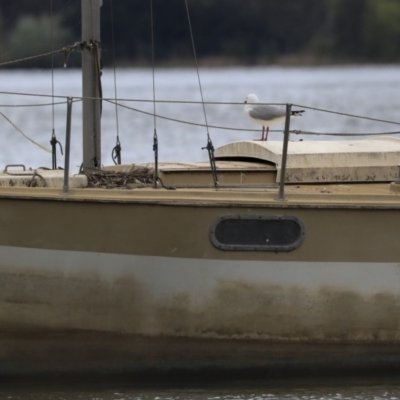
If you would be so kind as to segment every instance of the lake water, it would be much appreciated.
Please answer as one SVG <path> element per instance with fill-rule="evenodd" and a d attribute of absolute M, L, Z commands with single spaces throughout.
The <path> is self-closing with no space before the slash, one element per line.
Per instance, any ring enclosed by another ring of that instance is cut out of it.
<path fill-rule="evenodd" d="M 341 380 L 315 381 L 311 380 L 296 381 L 262 382 L 258 381 L 252 382 L 234 382 L 221 384 L 199 385 L 194 383 L 190 386 L 184 383 L 181 387 L 173 387 L 156 382 L 152 385 L 136 387 L 130 384 L 115 384 L 111 383 L 103 384 L 54 386 L 50 383 L 39 387 L 22 384 L 18 387 L 0 389 L 0 399 L 41 400 L 173 400 L 396 400 L 400 399 L 400 385 L 396 379 L 366 380 L 355 380 L 343 379 Z"/>
<path fill-rule="evenodd" d="M 241 103 L 221 105 L 206 105 L 208 121 L 210 125 L 244 130 L 240 131 L 210 128 L 210 134 L 216 147 L 229 141 L 259 138 L 259 132 L 247 131 L 256 128 L 245 118 L 242 104 L 247 94 L 256 93 L 263 102 L 290 103 L 393 121 L 400 121 L 400 68 L 396 66 L 368 66 L 363 67 L 295 68 L 246 68 L 208 69 L 200 71 L 205 102 Z M 107 400 L 185 399 L 220 400 L 251 399 L 282 400 L 391 400 L 400 399 L 400 379 L 374 380 L 286 381 L 226 382 L 219 384 L 204 384 L 181 382 L 185 387 L 176 388 L 154 382 L 144 386 L 112 382 L 99 384 L 53 386 L 50 381 L 39 385 L 21 382 L 11 386 L 6 382 L 0 382 L 0 399 L 17 399 L 70 400 L 74 399 Z M 51 102 L 51 98 L 0 94 L 0 111 L 27 135 L 48 148 L 53 126 L 52 106 L 31 106 Z M 160 150 L 160 161 L 187 161 L 206 160 L 207 154 L 200 148 L 206 145 L 207 129 L 157 118 L 157 128 Z M 154 126 L 153 117 L 127 108 L 118 108 L 118 123 L 124 163 L 144 163 L 153 160 L 152 141 Z M 125 69 L 116 71 L 117 97 L 115 93 L 113 71 L 105 70 L 103 76 L 103 91 L 106 98 L 118 97 L 122 105 L 152 113 L 152 103 L 131 100 L 152 100 L 152 74 L 150 69 Z M 308 109 L 303 117 L 292 121 L 291 129 L 330 133 L 380 133 L 400 130 L 398 125 L 345 117 Z M 0 127 L 2 146 L 0 157 L 0 168 L 7 164 L 25 164 L 30 167 L 51 166 L 51 155 L 28 141 L 5 119 L 0 116 Z M 156 71 L 156 98 L 160 100 L 199 101 L 200 97 L 195 69 L 163 69 Z M 2 70 L 0 74 L 0 92 L 12 92 L 51 95 L 51 71 Z M 157 114 L 175 119 L 204 124 L 202 106 L 198 104 L 160 103 L 157 107 Z M 104 102 L 102 126 L 103 134 L 102 164 L 111 164 L 111 151 L 116 139 L 116 111 L 114 105 Z M 56 70 L 54 77 L 54 95 L 80 98 L 81 93 L 81 80 L 79 70 Z M 81 162 L 81 133 L 82 119 L 80 102 L 73 105 L 71 165 L 77 170 Z M 66 104 L 54 106 L 54 125 L 57 138 L 65 143 Z M 338 140 L 330 136 L 293 135 L 292 140 Z M 271 139 L 280 140 L 283 135 L 278 132 L 269 134 Z M 58 158 L 62 166 L 63 159 L 59 154 Z"/>
<path fill-rule="evenodd" d="M 205 102 L 240 103 L 221 105 L 208 104 L 206 108 L 208 125 L 242 130 L 209 128 L 215 148 L 229 141 L 260 138 L 259 127 L 254 125 L 245 117 L 242 104 L 248 93 L 256 93 L 264 103 L 290 103 L 396 122 L 400 120 L 400 69 L 396 66 L 366 66 L 353 67 L 280 68 L 276 67 L 207 69 L 199 70 Z M 123 69 L 116 71 L 116 89 L 112 70 L 104 70 L 103 75 L 103 94 L 105 98 L 118 98 L 120 104 L 128 108 L 118 107 L 118 131 L 122 146 L 122 163 L 144 163 L 153 161 L 153 147 L 154 118 L 138 111 L 152 113 L 153 106 L 151 102 L 153 95 L 151 69 Z M 157 103 L 156 112 L 160 116 L 204 125 L 202 104 L 185 104 L 180 102 L 201 100 L 195 68 L 189 69 L 158 69 L 155 75 L 157 100 L 177 101 L 179 103 Z M 44 97 L 0 94 L 0 111 L 32 139 L 48 147 L 53 127 L 53 114 L 51 106 L 31 106 L 35 104 L 51 103 L 52 98 Z M 195 161 L 207 159 L 206 151 L 201 149 L 206 145 L 207 128 L 156 118 L 160 161 Z M 302 117 L 292 120 L 291 129 L 321 133 L 376 133 L 400 131 L 400 125 L 346 117 L 308 109 Z M 26 140 L 10 123 L 0 116 L 0 130 L 3 143 L 3 150 L 0 155 L 0 167 L 8 164 L 23 163 L 30 167 L 51 166 L 51 155 Z M 0 92 L 11 92 L 47 95 L 52 94 L 51 71 L 2 70 L 0 74 Z M 117 122 L 115 105 L 104 101 L 102 124 L 102 163 L 106 165 L 112 164 L 111 151 L 116 142 Z M 81 79 L 79 70 L 60 69 L 54 72 L 54 95 L 80 98 L 81 94 Z M 81 102 L 73 105 L 71 166 L 76 169 L 82 159 L 82 129 Z M 66 104 L 54 106 L 54 127 L 58 140 L 64 145 L 66 125 Z M 342 138 L 331 136 L 313 136 L 292 134 L 291 140 L 337 140 Z M 282 137 L 281 132 L 271 133 L 270 139 L 279 141 Z M 62 166 L 63 159 L 59 153 L 58 160 Z"/>

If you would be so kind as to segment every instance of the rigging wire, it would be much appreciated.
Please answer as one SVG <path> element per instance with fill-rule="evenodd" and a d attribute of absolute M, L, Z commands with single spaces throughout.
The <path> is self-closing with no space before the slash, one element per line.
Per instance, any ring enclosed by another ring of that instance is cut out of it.
<path fill-rule="evenodd" d="M 85 43 L 84 43 L 77 42 L 72 45 L 67 45 L 60 49 L 40 54 L 32 56 L 25 57 L 20 59 L 12 60 L 0 63 L 0 67 L 2 67 L 8 65 L 14 64 L 39 58 L 44 57 L 50 56 L 54 54 L 60 53 L 64 53 L 64 57 L 67 58 L 70 52 L 74 51 L 78 47 L 82 49 L 84 47 Z"/>
<path fill-rule="evenodd" d="M 150 7 L 151 29 L 151 44 L 152 66 L 152 72 L 153 106 L 153 122 L 154 128 L 153 141 L 154 163 L 154 188 L 157 188 L 157 184 L 159 180 L 158 167 L 158 146 L 157 125 L 156 110 L 156 106 L 155 75 L 155 61 L 154 38 L 154 21 L 153 4 L 153 0 L 150 0 Z"/>
<path fill-rule="evenodd" d="M 54 41 L 53 43 L 54 35 L 53 24 L 54 20 L 53 11 L 53 0 L 50 0 L 50 9 L 51 17 L 50 22 L 51 50 L 52 52 L 54 49 Z M 52 96 L 52 100 L 54 103 L 54 54 L 52 54 L 51 57 L 51 80 L 52 86 L 51 84 Z M 54 108 L 54 104 L 52 104 L 52 130 L 54 135 L 55 119 L 54 114 L 55 112 Z"/>
<path fill-rule="evenodd" d="M 1 111 L 0 114 L 11 126 L 13 126 L 15 130 L 16 130 L 24 137 L 32 143 L 34 144 L 43 150 L 47 152 L 51 153 L 51 150 L 42 145 L 34 140 L 28 136 L 14 123 L 3 113 Z"/>
<path fill-rule="evenodd" d="M 196 66 L 197 75 L 202 104 L 205 122 L 207 133 L 207 145 L 201 149 L 207 149 L 209 157 L 211 170 L 214 182 L 214 186 L 217 187 L 218 185 L 218 180 L 216 167 L 214 153 L 214 149 L 209 132 L 209 128 L 208 123 L 207 116 L 204 99 L 201 82 L 198 63 L 195 46 L 193 33 L 190 15 L 189 8 L 187 0 L 185 0 L 186 11 L 188 20 L 190 34 L 193 53 L 194 58 Z"/>
<path fill-rule="evenodd" d="M 204 116 L 206 128 L 207 128 L 207 134 L 209 137 L 209 133 L 207 116 L 204 99 L 201 82 L 198 63 L 195 46 L 194 39 L 191 22 L 188 4 L 186 0 L 185 0 L 186 10 L 188 21 L 191 39 L 191 41 L 193 53 L 195 63 L 199 87 L 201 98 L 201 102 L 203 109 Z"/>
<path fill-rule="evenodd" d="M 117 96 L 117 91 L 116 68 L 115 46 L 114 29 L 114 15 L 113 0 L 110 1 L 111 11 L 111 26 L 112 46 L 113 66 L 114 88 L 115 101 L 117 102 L 118 97 Z M 121 164 L 121 145 L 119 137 L 119 123 L 118 110 L 118 106 L 119 105 L 115 104 L 116 126 L 116 144 L 112 151 L 112 159 L 115 164 Z"/>
<path fill-rule="evenodd" d="M 151 41 L 152 63 L 152 77 L 153 101 L 154 127 L 154 131 L 156 132 L 157 125 L 156 112 L 156 101 L 155 80 L 155 63 L 154 32 L 154 23 L 153 4 L 153 0 L 150 0 L 151 25 Z"/>
<path fill-rule="evenodd" d="M 52 168 L 53 170 L 57 169 L 57 143 L 60 147 L 60 151 L 63 156 L 63 151 L 61 143 L 57 139 L 55 133 L 55 122 L 54 87 L 54 53 L 51 56 L 51 80 L 52 86 L 51 84 L 52 96 L 52 133 L 50 142 L 52 150 Z M 53 38 L 54 40 L 54 34 L 53 25 L 54 21 L 53 6 L 53 0 L 50 0 L 50 10 L 51 16 L 50 20 L 51 52 L 54 48 Z M 24 134 L 20 131 L 24 136 Z"/>

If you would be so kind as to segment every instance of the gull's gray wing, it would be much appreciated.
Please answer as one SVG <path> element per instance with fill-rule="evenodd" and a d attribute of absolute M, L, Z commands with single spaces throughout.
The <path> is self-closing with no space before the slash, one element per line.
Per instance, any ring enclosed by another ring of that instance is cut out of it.
<path fill-rule="evenodd" d="M 249 110 L 249 114 L 252 118 L 257 119 L 268 121 L 274 120 L 274 119 L 283 117 L 287 114 L 286 113 L 285 109 L 278 106 L 268 105 L 255 105 Z"/>

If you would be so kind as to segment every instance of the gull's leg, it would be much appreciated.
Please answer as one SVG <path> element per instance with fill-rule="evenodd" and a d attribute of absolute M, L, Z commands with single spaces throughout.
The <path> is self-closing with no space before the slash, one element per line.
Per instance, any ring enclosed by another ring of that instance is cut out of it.
<path fill-rule="evenodd" d="M 265 141 L 267 141 L 269 129 L 269 126 L 267 126 L 265 138 Z"/>
<path fill-rule="evenodd" d="M 265 128 L 266 127 L 262 126 L 262 132 L 261 141 L 264 141 L 264 136 Z"/>

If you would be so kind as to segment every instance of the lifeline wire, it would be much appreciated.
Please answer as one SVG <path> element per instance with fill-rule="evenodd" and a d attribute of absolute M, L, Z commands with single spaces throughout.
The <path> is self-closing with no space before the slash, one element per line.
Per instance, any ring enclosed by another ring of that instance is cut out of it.
<path fill-rule="evenodd" d="M 400 131 L 394 131 L 370 133 L 350 133 L 316 132 L 297 130 L 292 130 L 289 132 L 296 134 L 330 136 L 368 136 L 391 135 L 400 134 Z M 331 113 L 343 116 L 369 120 L 396 125 L 400 125 L 400 122 L 391 121 L 342 113 L 323 109 L 316 109 L 306 106 L 299 106 L 301 107 L 317 111 Z M 60 101 L 60 102 L 33 104 L 24 104 L 20 105 L 16 104 L 0 104 L 0 107 L 9 108 L 34 107 L 66 104 L 66 101 Z M 125 108 L 129 110 L 154 117 L 154 114 L 116 102 L 115 99 L 103 98 L 103 100 L 115 105 Z M 248 132 L 258 132 L 258 129 L 240 128 L 225 126 L 208 125 L 209 128 L 225 130 Z M 195 126 L 204 127 L 207 125 L 176 119 L 156 114 L 156 117 L 174 122 Z M 37 97 L 53 97 L 50 95 L 15 92 L 6 92 L 0 91 L 0 94 L 17 95 Z M 178 101 L 156 100 L 155 103 L 189 104 L 200 104 L 200 102 L 190 101 Z M 240 105 L 243 103 L 229 102 L 205 102 L 205 104 L 224 105 Z M 153 102 L 153 100 L 129 99 L 119 99 L 119 101 L 142 102 Z M 74 98 L 73 102 L 77 102 L 82 101 L 83 98 Z M 66 96 L 54 96 L 54 98 L 66 99 Z M 282 132 L 282 130 L 272 130 L 271 128 L 270 132 Z M 265 103 L 267 104 L 282 105 L 279 103 Z M 89 99 L 97 99 L 92 97 L 86 97 Z"/>
<path fill-rule="evenodd" d="M 0 107 L 11 108 L 31 107 L 49 106 L 56 105 L 66 104 L 66 100 L 65 102 L 55 102 L 47 103 L 29 104 L 19 104 L 21 105 L 13 104 L 0 104 Z"/>
<path fill-rule="evenodd" d="M 368 120 L 373 121 L 387 123 L 391 124 L 400 125 L 400 122 L 389 121 L 385 120 L 367 117 L 356 115 L 340 112 L 336 111 L 332 111 L 324 109 L 320 109 L 318 108 L 293 104 L 293 106 L 305 108 L 316 111 L 324 112 L 344 116 L 355 118 Z"/>
<path fill-rule="evenodd" d="M 317 108 L 303 105 L 293 104 L 294 106 L 309 109 L 314 111 L 323 112 L 349 117 L 397 125 L 400 125 L 400 122 L 380 119 L 345 113 L 336 111 Z M 219 105 L 243 105 L 243 102 L 222 102 L 210 101 L 206 102 L 179 100 L 155 100 L 156 103 L 181 104 L 196 104 Z M 15 95 L 37 97 L 52 97 L 51 95 L 32 93 L 20 92 L 0 91 L 0 94 L 11 95 Z M 81 47 L 82 43 L 76 43 L 73 45 L 64 47 L 62 49 L 40 55 L 39 57 L 72 50 L 77 47 Z M 142 99 L 124 99 L 122 98 L 117 101 L 138 102 L 143 103 L 150 102 L 154 102 L 154 100 Z M 81 101 L 84 99 L 99 99 L 95 97 L 77 97 L 72 101 Z M 141 112 L 143 111 L 133 108 L 118 103 L 119 106 L 136 111 Z M 263 105 L 287 105 L 284 103 L 259 103 Z M 102 100 L 110 102 L 114 104 L 115 98 L 101 98 Z M 66 99 L 68 96 L 55 95 L 54 98 Z M 257 131 L 259 130 L 239 129 L 243 131 Z M 31 59 L 35 57 L 30 57 L 22 60 Z M 152 112 L 146 114 L 153 116 Z M 207 126 L 200 124 L 194 124 L 201 126 Z M 65 104 L 63 103 L 54 103 L 57 104 Z M 0 64 L 1 67 L 4 64 Z M 11 61 L 10 63 L 15 61 Z"/>
<path fill-rule="evenodd" d="M 297 130 L 291 130 L 290 132 L 295 134 L 316 135 L 339 136 L 371 136 L 399 134 L 400 131 L 389 132 L 373 133 L 327 133 L 313 132 Z M 179 123 L 190 125 L 194 126 L 205 127 L 206 125 L 199 123 L 192 122 L 168 117 L 160 115 L 157 115 L 157 118 Z M 237 128 L 220 126 L 212 125 L 207 126 L 215 129 L 248 132 L 259 132 L 259 129 Z M 118 103 L 118 106 L 125 108 L 129 110 L 154 117 L 153 113 L 148 112 L 138 109 L 122 104 Z M 102 99 L 108 102 L 114 104 L 114 101 L 111 99 Z M 270 130 L 270 132 L 282 132 L 282 130 Z"/>

